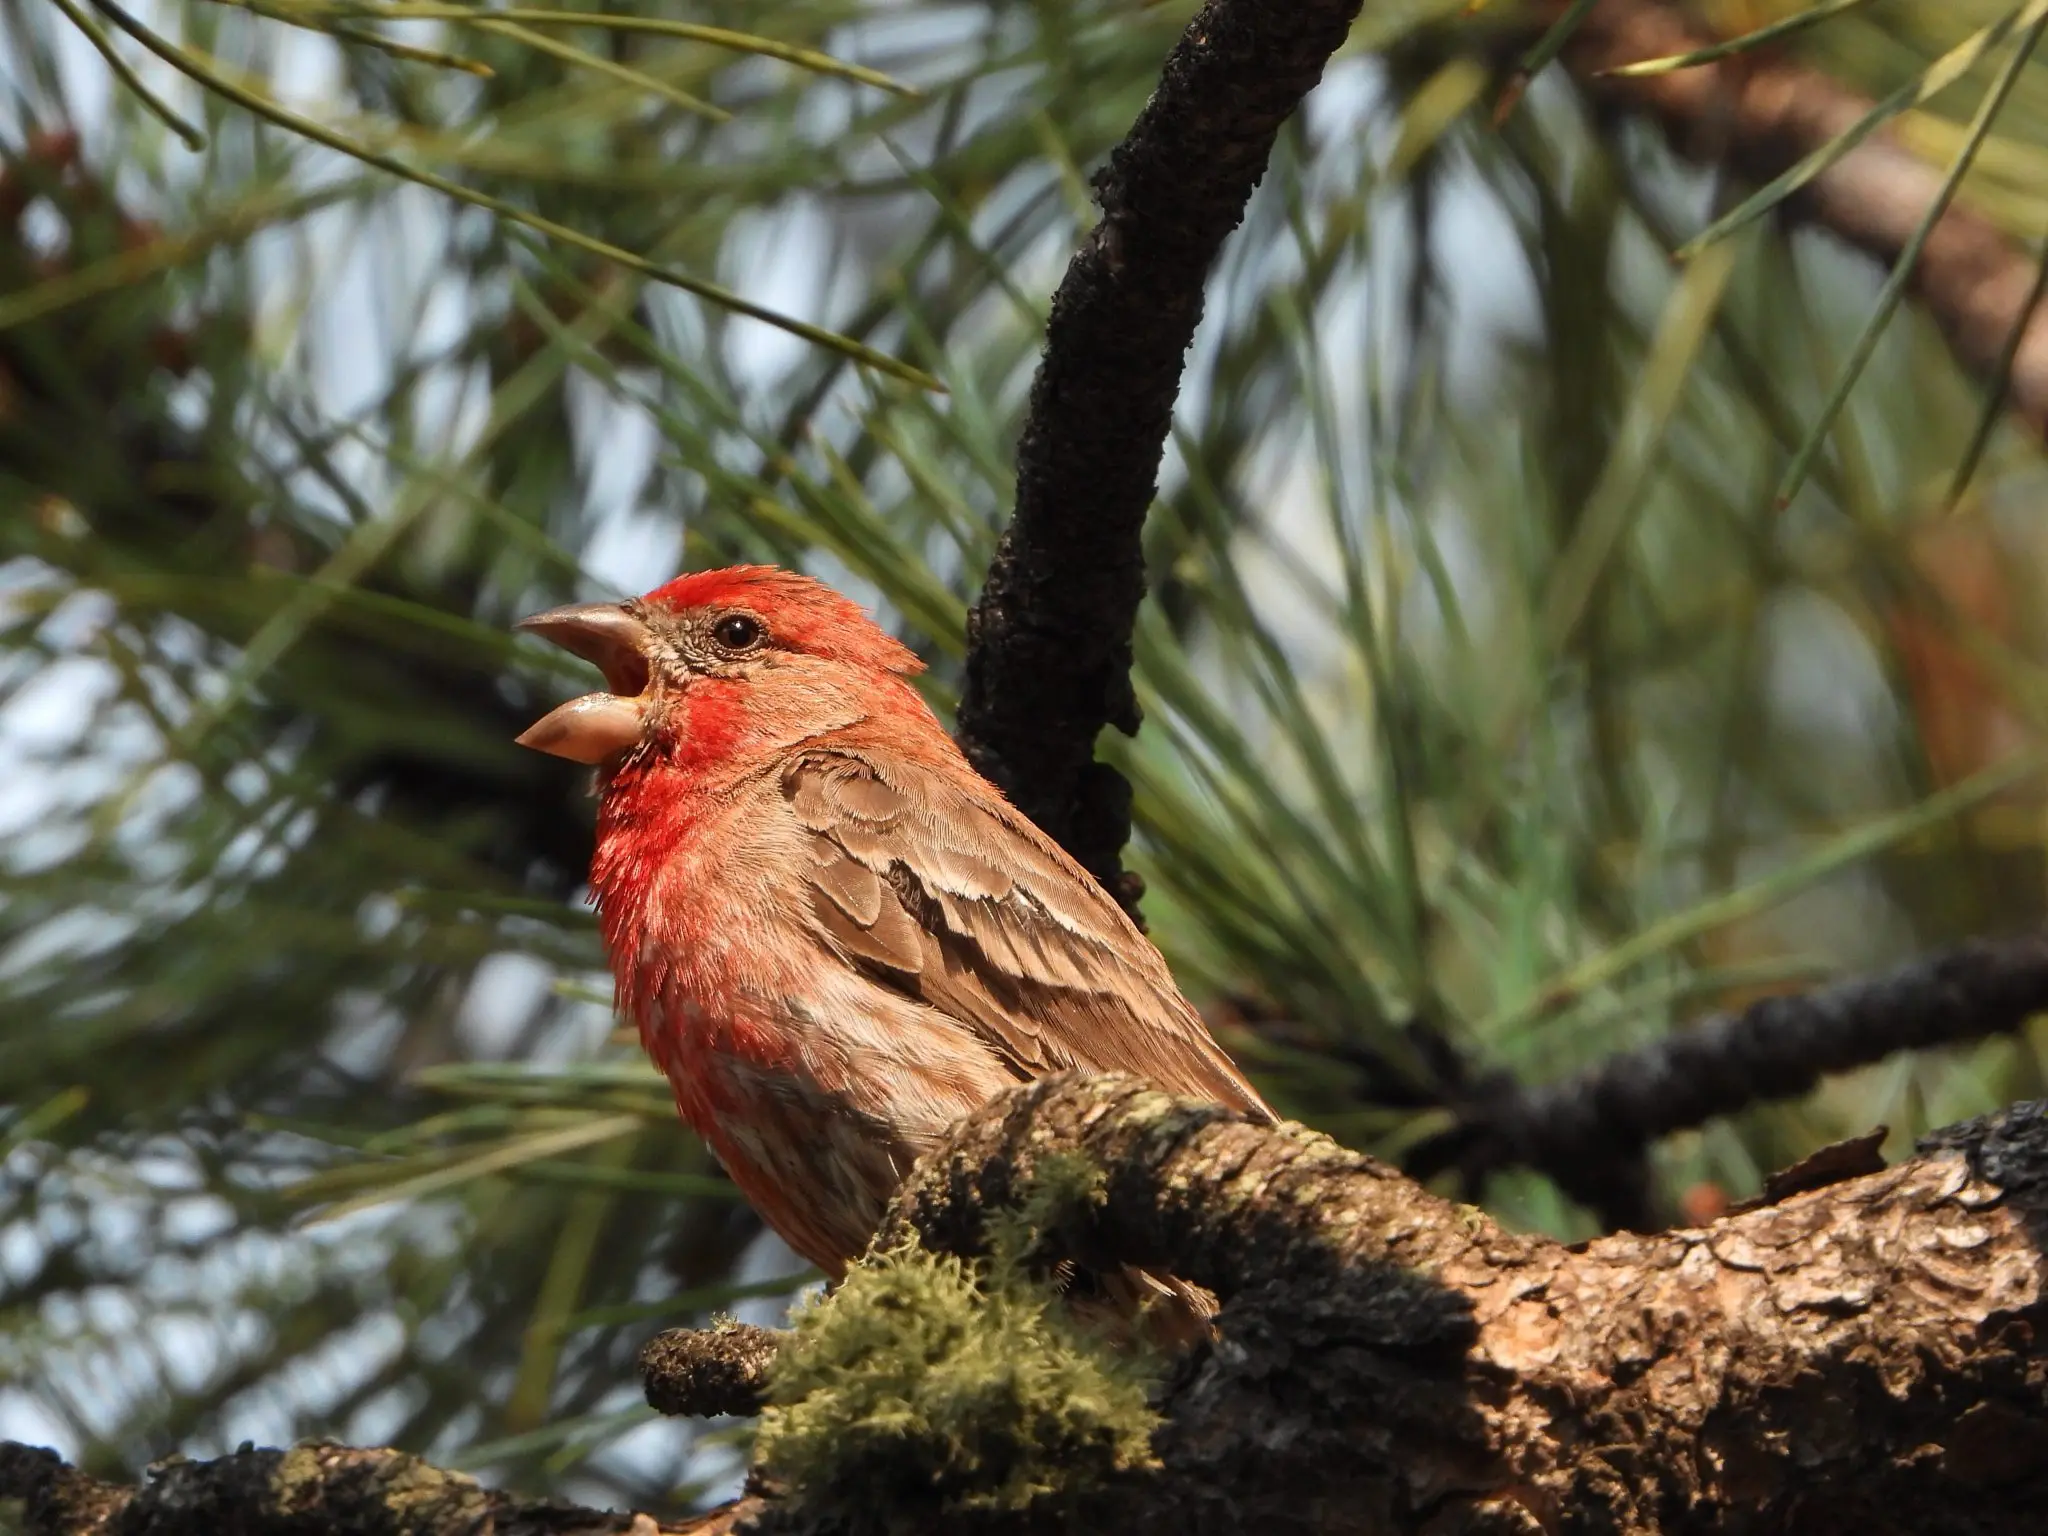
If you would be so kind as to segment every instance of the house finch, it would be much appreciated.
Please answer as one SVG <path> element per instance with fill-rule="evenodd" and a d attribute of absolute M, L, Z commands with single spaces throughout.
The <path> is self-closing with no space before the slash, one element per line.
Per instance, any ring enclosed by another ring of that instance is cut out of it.
<path fill-rule="evenodd" d="M 768 566 L 686 574 L 637 600 L 556 608 L 520 624 L 599 666 L 608 688 L 559 706 L 518 738 L 523 745 L 597 767 L 600 805 L 591 883 L 623 1011 L 672 1085 L 678 1106 L 770 1228 L 834 1279 L 865 1249 L 898 1182 L 949 1127 L 1005 1087 L 1066 1068 L 1114 1069 L 1270 1119 L 1270 1112 L 1208 1033 L 1158 953 L 1096 881 L 973 769 L 908 680 L 922 664 L 851 602 L 815 580 Z M 1147 1282 L 1187 1300 L 1188 1287 Z"/>

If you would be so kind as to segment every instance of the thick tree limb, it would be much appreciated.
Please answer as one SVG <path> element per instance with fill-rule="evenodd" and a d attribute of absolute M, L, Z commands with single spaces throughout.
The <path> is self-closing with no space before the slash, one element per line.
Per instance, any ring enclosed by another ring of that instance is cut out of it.
<path fill-rule="evenodd" d="M 1974 941 L 1873 977 L 1852 979 L 1807 993 L 1767 997 L 1736 1013 L 1716 1015 L 1639 1049 L 1617 1055 L 1574 1077 L 1535 1088 L 1498 1079 L 1482 1087 L 1451 1129 L 1418 1145 L 1405 1160 L 1408 1172 L 1423 1179 L 1455 1166 L 1469 1181 L 1503 1168 L 1526 1166 L 1542 1171 L 1574 1198 L 1599 1208 L 1611 1205 L 1612 1170 L 1630 1167 L 1640 1150 L 1657 1139 L 1754 1104 L 1802 1096 L 1823 1075 L 1883 1060 L 1900 1051 L 1964 1042 L 2015 1031 L 2048 1009 L 2048 935 L 2034 933 L 2008 939 Z"/>
<path fill-rule="evenodd" d="M 393 1453 L 318 1447 L 175 1467 L 143 1491 L 109 1490 L 19 1447 L 0 1457 L 0 1498 L 24 1498 L 29 1536 L 237 1529 L 313 1533 L 824 1531 L 1417 1532 L 1892 1532 L 2033 1533 L 2048 1502 L 2048 1264 L 2048 1105 L 2028 1104 L 1931 1138 L 1918 1161 L 1805 1192 L 1700 1229 L 1609 1237 L 1577 1248 L 1502 1230 L 1477 1211 L 1438 1199 L 1387 1167 L 1296 1126 L 1264 1127 L 1123 1078 L 1061 1077 L 1027 1085 L 979 1112 L 913 1172 L 891 1215 L 933 1248 L 978 1251 L 990 1211 L 1030 1204 L 1044 1253 L 1174 1271 L 1222 1296 L 1218 1341 L 1182 1359 L 1162 1387 L 1157 1467 L 1011 1515 L 924 1506 L 918 1484 L 881 1469 L 863 1485 L 900 1490 L 891 1507 L 831 1508 L 766 1489 L 694 1526 L 664 1527 L 489 1494 Z"/>
<path fill-rule="evenodd" d="M 1601 0 L 1574 34 L 1562 57 L 1567 68 L 1594 97 L 1643 109 L 1659 121 L 1680 151 L 1762 181 L 1776 176 L 1863 117 L 1873 103 L 1831 77 L 1779 56 L 1753 54 L 1698 68 L 1641 78 L 1602 78 L 1600 72 L 1630 62 L 1685 52 L 1715 40 L 1658 0 Z M 2020 251 L 1995 225 L 1969 208 L 1952 204 L 1930 233 L 1912 280 L 1913 290 L 1961 364 L 1980 379 L 1995 381 L 2001 356 L 2016 326 L 2023 328 L 2011 368 L 2007 403 L 2035 434 L 2048 437 L 2048 314 L 2037 305 L 2035 258 Z M 1815 177 L 1787 208 L 1889 265 L 1897 259 L 1943 182 L 1943 169 L 1911 154 L 1881 129 Z"/>
<path fill-rule="evenodd" d="M 1133 625 L 1145 584 L 1139 532 L 1151 502 L 1185 355 L 1201 317 L 1207 272 L 1265 169 L 1278 130 L 1317 81 L 1359 9 L 1359 0 L 1208 0 L 1173 49 L 1154 94 L 1097 181 L 1103 217 L 1078 250 L 1056 294 L 1019 448 L 1017 506 L 970 619 L 968 661 L 959 718 L 961 742 L 976 765 L 1130 907 L 1137 891 L 1119 864 L 1129 833 L 1129 788 L 1120 775 L 1093 760 L 1094 743 L 1105 723 L 1134 733 L 1138 714 L 1129 679 Z"/>
<path fill-rule="evenodd" d="M 914 1175 L 897 1209 L 932 1242 L 974 1246 L 983 1210 L 1016 1201 L 1047 1156 L 1081 1154 L 1107 1172 L 1102 1200 L 1067 1214 L 1050 1239 L 1062 1251 L 1171 1269 L 1223 1295 L 1222 1342 L 1173 1381 L 1157 1478 L 1112 1496 L 1092 1528 L 1410 1531 L 2037 1531 L 2048 1490 L 2048 1352 L 2037 1330 L 2048 1280 L 2048 1111 L 2031 1104 L 1937 1137 L 1922 1160 L 1688 1231 L 1605 1238 L 1580 1250 L 1504 1232 L 1476 1211 L 1438 1200 L 1384 1166 L 1295 1127 L 1263 1128 L 1114 1079 L 1033 1084 L 975 1118 Z"/>

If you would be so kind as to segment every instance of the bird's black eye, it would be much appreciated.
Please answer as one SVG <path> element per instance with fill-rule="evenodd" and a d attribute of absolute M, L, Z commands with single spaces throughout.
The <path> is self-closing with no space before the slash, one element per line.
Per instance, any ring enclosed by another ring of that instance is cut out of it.
<path fill-rule="evenodd" d="M 723 648 L 730 651 L 743 651 L 758 645 L 764 637 L 764 629 L 760 622 L 752 616 L 741 613 L 732 613 L 719 618 L 712 627 L 712 638 Z"/>

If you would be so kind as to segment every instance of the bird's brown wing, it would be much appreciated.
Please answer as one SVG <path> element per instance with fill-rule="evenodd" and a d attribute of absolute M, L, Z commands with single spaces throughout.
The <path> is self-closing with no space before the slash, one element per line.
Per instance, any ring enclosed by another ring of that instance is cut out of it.
<path fill-rule="evenodd" d="M 811 914 L 824 939 L 879 981 L 971 1027 L 1023 1079 L 1074 1067 L 1135 1073 L 1166 1089 L 1266 1115 L 1270 1113 L 1177 989 L 1161 956 L 1092 877 L 990 789 L 978 793 L 953 774 L 875 752 L 833 748 L 803 753 L 782 775 L 782 791 L 808 839 Z"/>

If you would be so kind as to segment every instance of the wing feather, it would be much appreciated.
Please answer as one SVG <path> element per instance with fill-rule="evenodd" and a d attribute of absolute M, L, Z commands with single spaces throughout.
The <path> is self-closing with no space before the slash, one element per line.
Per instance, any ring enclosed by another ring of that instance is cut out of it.
<path fill-rule="evenodd" d="M 880 919 L 883 899 L 883 881 L 871 868 L 855 859 L 840 857 L 818 865 L 811 876 L 815 886 L 854 924 L 867 929 L 874 928 Z"/>
<path fill-rule="evenodd" d="M 783 772 L 782 795 L 807 835 L 812 860 L 810 913 L 819 935 L 885 985 L 954 1019 L 988 1043 L 1020 1079 L 1073 1067 L 1134 1072 L 1168 1089 L 1270 1114 L 1176 988 L 1162 958 L 1095 882 L 1019 813 L 944 772 L 873 752 L 834 747 L 803 754 Z"/>

